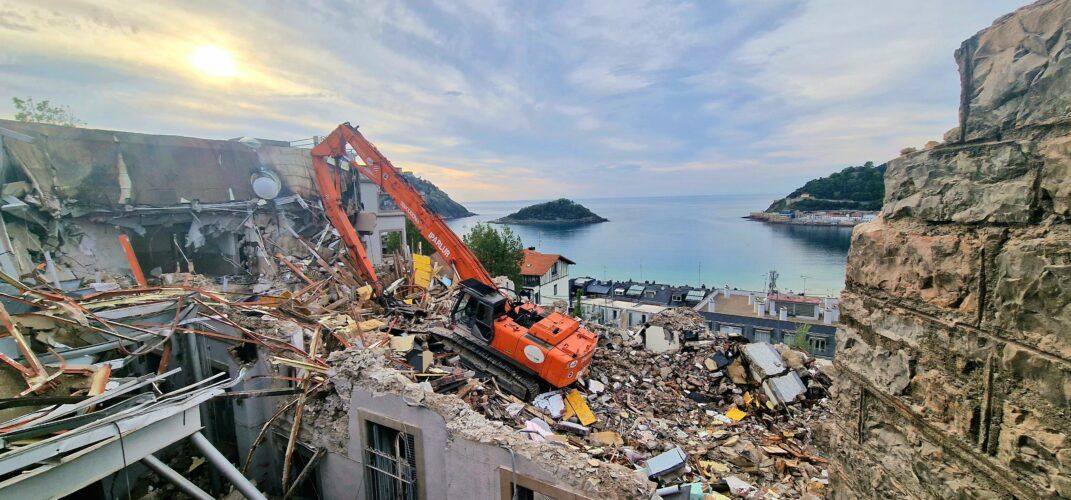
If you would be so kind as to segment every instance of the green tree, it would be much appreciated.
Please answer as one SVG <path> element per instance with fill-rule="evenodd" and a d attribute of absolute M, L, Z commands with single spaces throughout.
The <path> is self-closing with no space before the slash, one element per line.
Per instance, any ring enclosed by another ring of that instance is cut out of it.
<path fill-rule="evenodd" d="M 74 116 L 69 106 L 57 105 L 52 105 L 49 100 L 35 101 L 33 97 L 20 98 L 12 96 L 12 102 L 16 109 L 15 119 L 24 122 L 33 122 L 69 126 L 76 126 L 86 124 Z"/>
<path fill-rule="evenodd" d="M 383 253 L 392 254 L 401 250 L 401 232 L 397 231 L 393 231 L 386 234 L 383 240 Z"/>
<path fill-rule="evenodd" d="M 407 244 L 413 253 L 419 253 L 425 255 L 434 252 L 435 248 L 427 241 L 412 222 L 406 219 L 405 227 Z"/>
<path fill-rule="evenodd" d="M 463 237 L 464 242 L 477 258 L 492 277 L 499 276 L 505 276 L 514 282 L 515 287 L 519 289 L 523 285 L 520 272 L 524 254 L 522 241 L 508 226 L 504 226 L 499 230 L 489 224 L 477 223 L 468 234 Z"/>
<path fill-rule="evenodd" d="M 574 299 L 573 314 L 574 317 L 582 317 L 583 311 L 581 302 L 582 296 L 582 290 L 578 289 L 577 288 Z"/>
<path fill-rule="evenodd" d="M 808 337 L 812 325 L 804 323 L 798 323 L 794 332 L 793 333 L 793 340 L 789 346 L 806 352 L 811 352 L 811 348 Z"/>

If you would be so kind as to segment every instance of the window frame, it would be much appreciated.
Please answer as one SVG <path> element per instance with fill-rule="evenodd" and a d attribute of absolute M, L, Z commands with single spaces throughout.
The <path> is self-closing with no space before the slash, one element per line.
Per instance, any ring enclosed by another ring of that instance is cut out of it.
<path fill-rule="evenodd" d="M 828 347 L 828 341 L 829 337 L 823 336 L 810 336 L 809 334 L 808 338 L 809 344 L 811 348 L 812 353 L 816 352 L 825 352 Z M 820 342 L 821 344 L 821 349 L 816 345 Z"/>
<path fill-rule="evenodd" d="M 421 429 L 389 417 L 363 409 L 358 409 L 357 420 L 361 438 L 361 473 L 367 476 L 369 464 L 365 463 L 364 455 L 365 449 L 369 447 L 368 422 L 389 428 L 397 432 L 412 435 L 415 449 L 417 496 L 419 500 L 426 500 L 426 486 L 425 463 Z M 367 482 L 368 478 L 364 477 L 362 482 Z"/>
<path fill-rule="evenodd" d="M 515 474 L 511 468 L 506 466 L 499 466 L 499 473 L 500 497 L 503 500 L 511 500 L 513 497 L 513 492 L 511 486 L 514 477 L 516 477 L 516 484 L 536 493 L 552 497 L 557 500 L 590 500 L 589 498 L 550 484 L 520 473 Z"/>

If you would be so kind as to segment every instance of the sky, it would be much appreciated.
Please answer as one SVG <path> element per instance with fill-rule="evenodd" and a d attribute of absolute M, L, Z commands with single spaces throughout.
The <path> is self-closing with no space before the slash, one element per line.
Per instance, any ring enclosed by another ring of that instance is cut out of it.
<path fill-rule="evenodd" d="M 701 1 L 587 0 L 520 2 L 485 0 L 375 1 L 347 0 L 222 2 L 197 0 L 155 2 L 43 0 L 0 0 L 0 118 L 13 117 L 12 96 L 29 96 L 67 105 L 88 127 L 223 139 L 245 136 L 291 140 L 326 134 L 341 122 L 355 123 L 396 165 L 413 171 L 462 201 L 789 192 L 807 180 L 853 165 L 890 160 L 903 148 L 937 140 L 957 122 L 959 83 L 953 52 L 968 37 L 1027 2 L 998 0 L 719 0 Z"/>

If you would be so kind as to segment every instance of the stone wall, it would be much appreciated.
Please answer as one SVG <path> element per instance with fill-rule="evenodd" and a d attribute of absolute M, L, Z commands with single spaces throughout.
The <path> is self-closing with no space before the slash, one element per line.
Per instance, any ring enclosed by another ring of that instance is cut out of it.
<path fill-rule="evenodd" d="M 1002 18 L 967 41 L 956 53 L 963 84 L 959 126 L 946 134 L 944 143 L 921 151 L 909 150 L 888 165 L 885 208 L 877 221 L 857 227 L 854 233 L 842 303 L 842 325 L 837 334 L 837 364 L 842 374 L 832 390 L 838 416 L 825 434 L 831 456 L 835 497 L 1071 497 L 1071 249 L 1071 0 L 1040 1 Z"/>

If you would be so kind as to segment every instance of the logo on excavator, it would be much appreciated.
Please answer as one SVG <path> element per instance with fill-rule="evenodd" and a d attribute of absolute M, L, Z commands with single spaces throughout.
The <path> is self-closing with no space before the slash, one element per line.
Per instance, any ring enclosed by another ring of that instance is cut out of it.
<path fill-rule="evenodd" d="M 450 258 L 451 252 L 439 238 L 431 231 L 429 231 L 428 236 L 428 240 L 437 247 L 444 257 Z"/>
<path fill-rule="evenodd" d="M 403 209 L 407 212 L 409 216 L 411 221 L 415 224 L 420 224 L 421 220 L 409 206 L 403 202 L 399 203 Z"/>

